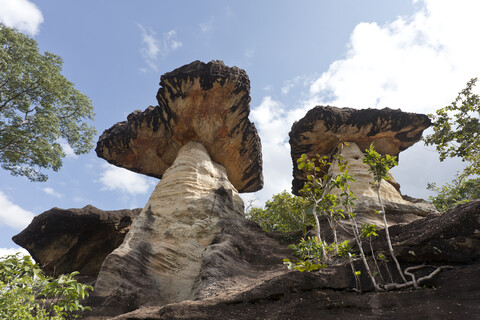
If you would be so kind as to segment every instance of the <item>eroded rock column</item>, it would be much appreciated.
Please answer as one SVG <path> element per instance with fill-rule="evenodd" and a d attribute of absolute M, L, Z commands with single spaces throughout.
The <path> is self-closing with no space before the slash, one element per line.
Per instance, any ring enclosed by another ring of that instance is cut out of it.
<path fill-rule="evenodd" d="M 165 173 L 162 180 L 158 184 L 145 207 L 133 224 L 122 245 L 109 255 L 103 264 L 95 288 L 95 294 L 118 304 L 117 300 L 124 300 L 126 309 L 132 310 L 140 305 L 148 305 L 150 300 L 156 305 L 182 301 L 193 297 L 192 288 L 202 264 L 202 254 L 218 232 L 217 227 L 219 220 L 243 217 L 243 201 L 229 181 L 224 167 L 212 161 L 205 148 L 200 143 L 190 142 L 181 148 L 174 163 Z M 108 300 L 103 303 L 108 305 Z"/>

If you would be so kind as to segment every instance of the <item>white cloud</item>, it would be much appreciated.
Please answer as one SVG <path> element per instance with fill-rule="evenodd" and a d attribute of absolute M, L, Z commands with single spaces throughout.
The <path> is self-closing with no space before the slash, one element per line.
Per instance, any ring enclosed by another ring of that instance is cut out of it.
<path fill-rule="evenodd" d="M 63 195 L 59 193 L 52 188 L 48 187 L 46 187 L 41 190 L 43 191 L 47 194 L 58 198 L 62 198 L 63 196 Z"/>
<path fill-rule="evenodd" d="M 263 171 L 265 184 L 263 189 L 254 195 L 259 200 L 254 204 L 257 206 L 262 203 L 271 198 L 273 194 L 279 193 L 285 190 L 290 191 L 291 187 L 291 177 L 292 167 L 290 157 L 290 147 L 288 141 L 288 133 L 294 120 L 296 113 L 286 111 L 283 107 L 280 102 L 273 100 L 269 95 L 262 100 L 261 104 L 251 111 L 250 118 L 254 123 L 259 133 L 262 143 Z M 242 198 L 246 200 L 252 198 L 246 195 Z"/>
<path fill-rule="evenodd" d="M 380 108 L 385 107 L 400 108 L 405 111 L 428 113 L 451 102 L 471 77 L 480 75 L 480 43 L 474 40 L 480 27 L 480 20 L 475 16 L 480 10 L 480 2 L 472 1 L 448 1 L 426 0 L 419 2 L 419 10 L 411 17 L 398 19 L 391 23 L 381 26 L 375 23 L 362 23 L 356 26 L 351 36 L 348 51 L 345 58 L 334 62 L 330 66 L 311 86 L 310 91 L 314 99 L 318 103 L 347 107 L 361 108 L 374 107 Z"/>
<path fill-rule="evenodd" d="M 169 53 L 178 49 L 183 45 L 177 38 L 176 30 L 173 29 L 167 32 L 163 33 L 161 39 L 157 37 L 157 33 L 149 28 L 146 28 L 140 24 L 138 24 L 139 29 L 140 28 L 142 36 L 142 44 L 141 53 L 144 60 L 151 69 L 155 71 L 158 71 L 157 63 L 160 55 L 165 56 Z M 145 72 L 146 70 L 145 68 L 141 68 L 140 71 Z"/>
<path fill-rule="evenodd" d="M 68 143 L 65 139 L 60 139 L 59 142 L 60 145 L 67 158 L 71 158 L 75 159 L 78 158 L 78 155 L 76 155 L 74 150 L 73 149 Z"/>
<path fill-rule="evenodd" d="M 115 190 L 120 191 L 123 193 L 134 195 L 137 194 L 144 194 L 148 192 L 152 187 L 154 185 L 154 181 L 150 180 L 144 176 L 122 168 L 117 167 L 112 165 L 107 164 L 104 165 L 105 171 L 101 174 L 100 181 L 103 185 L 102 190 Z"/>
<path fill-rule="evenodd" d="M 25 210 L 11 202 L 7 197 L 7 196 L 0 192 L 0 223 L 3 223 L 17 230 L 21 230 L 25 228 L 33 220 L 34 214 L 26 210 Z"/>
<path fill-rule="evenodd" d="M 44 21 L 42 13 L 35 4 L 27 0 L 0 0 L 0 22 L 4 23 L 7 26 L 17 28 L 19 31 L 34 35 L 38 33 L 40 24 Z"/>
<path fill-rule="evenodd" d="M 0 259 L 8 255 L 15 255 L 16 253 L 20 253 L 24 255 L 29 255 L 28 251 L 23 248 L 17 247 L 19 248 L 0 248 Z"/>

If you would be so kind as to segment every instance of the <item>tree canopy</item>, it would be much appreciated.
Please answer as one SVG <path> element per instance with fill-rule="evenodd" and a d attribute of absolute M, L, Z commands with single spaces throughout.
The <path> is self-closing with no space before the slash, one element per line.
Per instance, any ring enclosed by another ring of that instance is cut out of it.
<path fill-rule="evenodd" d="M 477 78 L 473 78 L 467 84 L 466 88 L 462 90 L 451 104 L 443 108 L 437 110 L 435 115 L 429 115 L 433 121 L 433 127 L 434 133 L 425 138 L 426 145 L 435 145 L 442 161 L 449 157 L 459 157 L 468 164 L 463 173 L 465 177 L 472 175 L 480 174 L 480 96 L 471 92 L 477 81 Z"/>
<path fill-rule="evenodd" d="M 305 228 L 309 225 L 313 225 L 312 215 L 308 213 L 310 205 L 309 201 L 303 198 L 292 195 L 286 191 L 281 192 L 281 193 L 273 195 L 271 200 L 266 201 L 265 205 L 265 209 L 257 208 L 252 208 L 247 214 L 247 218 L 259 224 L 265 231 L 278 231 L 285 232 L 303 229 L 305 234 Z"/>
<path fill-rule="evenodd" d="M 25 176 L 32 181 L 46 181 L 48 176 L 39 170 L 44 169 L 52 169 L 56 172 L 61 166 L 65 153 L 60 144 L 62 138 L 69 144 L 77 155 L 87 153 L 93 146 L 93 138 L 96 133 L 95 129 L 87 123 L 94 118 L 92 103 L 87 96 L 74 88 L 74 84 L 69 81 L 61 74 L 63 61 L 59 56 L 48 52 L 40 53 L 37 42 L 31 38 L 0 23 L 0 163 L 3 169 L 10 171 L 12 175 Z"/>

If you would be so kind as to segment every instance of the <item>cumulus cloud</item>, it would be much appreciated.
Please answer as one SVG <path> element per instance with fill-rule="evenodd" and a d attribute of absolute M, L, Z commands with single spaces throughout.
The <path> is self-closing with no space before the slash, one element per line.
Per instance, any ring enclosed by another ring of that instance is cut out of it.
<path fill-rule="evenodd" d="M 476 13 L 480 12 L 480 2 L 472 1 L 448 1 L 426 0 L 418 2 L 418 10 L 412 17 L 401 17 L 394 21 L 382 26 L 375 23 L 362 23 L 356 26 L 351 35 L 348 51 L 345 58 L 334 62 L 330 66 L 309 88 L 313 99 L 319 103 L 329 103 L 337 106 L 362 108 L 371 107 L 381 108 L 386 107 L 400 108 L 406 111 L 429 113 L 451 102 L 469 79 L 480 74 L 480 43 L 474 40 L 480 27 L 480 20 L 476 18 Z"/>
<path fill-rule="evenodd" d="M 18 247 L 16 248 L 0 248 L 0 259 L 8 255 L 15 255 L 16 253 L 20 253 L 24 255 L 29 255 L 28 251 L 22 248 Z"/>
<path fill-rule="evenodd" d="M 123 193 L 134 195 L 139 194 L 145 194 L 151 189 L 154 184 L 153 180 L 150 180 L 144 176 L 122 168 L 117 167 L 112 165 L 106 164 L 104 166 L 105 170 L 100 177 L 100 181 L 103 185 L 102 190 L 113 190 L 120 191 Z"/>
<path fill-rule="evenodd" d="M 22 32 L 23 32 L 33 35 L 38 34 L 40 25 L 44 20 L 41 12 L 35 4 L 27 0 L 0 0 L 0 22 L 4 23 L 7 26 L 15 28 Z"/>
<path fill-rule="evenodd" d="M 23 209 L 9 200 L 6 195 L 0 192 L 0 223 L 6 224 L 8 226 L 17 230 L 21 230 L 28 226 L 34 217 L 33 213 Z"/>
<path fill-rule="evenodd" d="M 272 97 L 268 96 L 263 99 L 261 103 L 251 111 L 250 118 L 254 123 L 259 133 L 262 143 L 263 171 L 265 184 L 263 189 L 255 194 L 255 198 L 258 200 L 255 205 L 260 205 L 267 200 L 274 194 L 282 192 L 284 190 L 290 191 L 292 176 L 291 178 L 292 166 L 290 156 L 290 148 L 288 140 L 288 133 L 294 121 L 298 119 L 302 113 L 304 114 L 306 110 L 302 107 L 292 110 L 286 110 L 280 102 L 275 100 Z M 248 201 L 252 198 L 245 195 L 244 200 Z"/>
<path fill-rule="evenodd" d="M 169 53 L 178 49 L 183 45 L 182 42 L 177 39 L 177 35 L 176 30 L 173 29 L 167 32 L 164 32 L 161 37 L 158 37 L 156 32 L 149 28 L 145 28 L 142 24 L 137 24 L 141 31 L 142 40 L 142 44 L 141 53 L 144 60 L 149 67 L 154 71 L 158 71 L 157 63 L 160 56 L 165 56 Z M 142 70 L 146 71 L 145 69 Z"/>
<path fill-rule="evenodd" d="M 47 194 L 58 198 L 62 198 L 63 196 L 63 195 L 59 193 L 52 188 L 48 187 L 46 187 L 41 190 L 43 191 Z"/>

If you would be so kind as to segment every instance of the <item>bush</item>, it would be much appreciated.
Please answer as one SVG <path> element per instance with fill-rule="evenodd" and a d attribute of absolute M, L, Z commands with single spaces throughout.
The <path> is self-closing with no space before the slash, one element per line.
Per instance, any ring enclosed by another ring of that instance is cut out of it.
<path fill-rule="evenodd" d="M 303 229 L 303 233 L 306 234 L 306 226 L 314 224 L 313 217 L 311 213 L 310 202 L 303 198 L 292 195 L 286 191 L 280 193 L 275 195 L 265 203 L 265 209 L 257 208 L 252 208 L 247 214 L 247 219 L 248 219 L 257 223 L 266 231 L 278 231 L 285 232 Z"/>
<path fill-rule="evenodd" d="M 45 276 L 39 266 L 32 261 L 31 257 L 19 253 L 15 254 L 0 258 L 0 319 L 23 319 L 27 320 L 32 319 L 38 320 L 45 319 L 51 319 L 56 320 L 78 318 L 76 312 L 91 309 L 81 305 L 78 299 L 85 299 L 93 289 L 93 287 L 78 283 L 74 278 L 79 272 L 74 272 L 68 275 L 62 275 L 56 279 Z"/>

